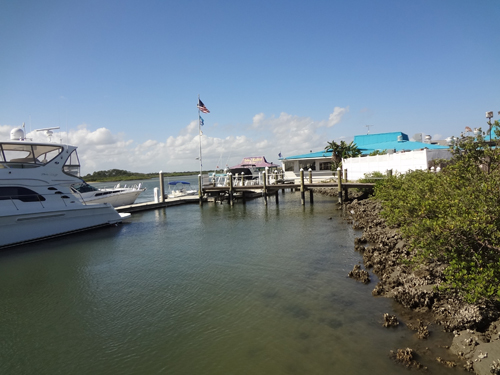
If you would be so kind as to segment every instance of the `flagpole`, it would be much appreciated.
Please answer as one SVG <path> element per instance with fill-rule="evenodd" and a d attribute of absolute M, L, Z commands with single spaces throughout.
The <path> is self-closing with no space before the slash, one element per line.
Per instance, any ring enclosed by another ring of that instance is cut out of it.
<path fill-rule="evenodd" d="M 200 109 L 198 105 L 198 118 L 199 136 L 199 153 L 200 171 L 200 175 L 202 178 L 202 152 L 201 133 L 201 118 Z M 200 95 L 198 95 L 198 104 L 200 100 Z"/>

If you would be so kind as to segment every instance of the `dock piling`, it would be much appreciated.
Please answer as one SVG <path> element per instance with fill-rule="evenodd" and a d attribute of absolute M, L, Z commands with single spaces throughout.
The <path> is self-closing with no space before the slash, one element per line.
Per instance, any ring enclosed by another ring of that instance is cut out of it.
<path fill-rule="evenodd" d="M 342 194 L 343 193 L 342 188 L 342 172 L 340 167 L 338 168 L 337 169 L 338 188 L 338 203 L 341 204 L 343 203 L 343 199 Z"/>
<path fill-rule="evenodd" d="M 304 177 L 304 171 L 302 167 L 300 170 L 300 184 L 301 200 L 301 204 L 304 205 L 305 205 L 305 194 Z"/>
<path fill-rule="evenodd" d="M 313 204 L 313 190 L 311 189 L 309 189 L 309 192 L 310 204 Z M 312 170 L 313 169 L 309 168 L 309 183 L 312 184 L 313 182 L 312 174 Z"/>
<path fill-rule="evenodd" d="M 199 190 L 198 188 L 199 205 L 202 206 L 203 204 L 203 195 L 202 180 L 202 176 L 200 173 L 198 176 L 198 182 Z"/>
<path fill-rule="evenodd" d="M 160 193 L 159 202 L 163 202 L 165 201 L 165 197 L 164 180 L 164 175 L 162 171 L 159 172 L 159 177 Z"/>
<path fill-rule="evenodd" d="M 267 207 L 267 173 L 267 168 L 266 166 L 266 171 L 263 172 L 263 191 L 264 203 Z"/>
<path fill-rule="evenodd" d="M 233 203 L 233 193 L 234 195 L 233 188 L 233 181 L 232 174 L 230 173 L 228 173 L 229 179 L 229 202 L 232 207 Z"/>

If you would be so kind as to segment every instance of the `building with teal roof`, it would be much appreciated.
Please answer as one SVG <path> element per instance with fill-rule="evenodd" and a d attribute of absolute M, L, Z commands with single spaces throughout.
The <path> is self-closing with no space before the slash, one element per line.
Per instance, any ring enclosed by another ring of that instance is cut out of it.
<path fill-rule="evenodd" d="M 356 163 L 362 165 L 365 161 L 373 164 L 373 160 L 368 155 L 376 151 L 384 152 L 388 155 L 407 153 L 415 151 L 436 150 L 433 154 L 425 152 L 426 157 L 426 161 L 421 161 L 420 165 L 428 164 L 428 159 L 431 154 L 437 156 L 433 158 L 448 158 L 449 151 L 449 147 L 435 143 L 431 143 L 429 136 L 424 142 L 415 141 L 411 141 L 406 133 L 398 132 L 391 132 L 389 133 L 384 133 L 360 135 L 355 136 L 353 142 L 361 152 L 361 159 Z M 293 173 L 297 179 L 301 169 L 308 171 L 310 168 L 314 173 L 315 179 L 327 179 L 332 177 L 331 164 L 332 150 L 312 152 L 281 158 L 282 166 L 287 174 L 287 178 L 291 179 Z M 399 158 L 382 155 L 387 159 L 394 159 Z M 409 155 L 400 158 L 407 159 Z M 415 153 L 415 157 L 420 156 Z"/>

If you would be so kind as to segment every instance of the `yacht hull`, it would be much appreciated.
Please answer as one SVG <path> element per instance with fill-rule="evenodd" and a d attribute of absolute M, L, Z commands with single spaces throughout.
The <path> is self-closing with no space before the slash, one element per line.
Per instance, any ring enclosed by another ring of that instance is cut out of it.
<path fill-rule="evenodd" d="M 73 192 L 72 186 L 84 182 L 78 177 L 80 166 L 75 146 L 57 143 L 34 142 L 25 139 L 23 129 L 14 129 L 10 141 L 0 142 L 0 248 L 62 235 L 70 233 L 118 223 L 130 215 L 118 213 L 110 204 L 87 204 L 81 202 Z"/>
<path fill-rule="evenodd" d="M 0 248 L 44 239 L 67 234 L 74 232 L 92 229 L 98 227 L 116 224 L 122 221 L 124 217 L 116 212 L 113 208 L 107 205 L 89 205 L 67 210 L 58 210 L 18 214 L 4 215 L 0 217 Z"/>
<path fill-rule="evenodd" d="M 144 190 L 144 189 L 140 190 L 135 190 L 123 191 L 118 193 L 107 195 L 100 197 L 89 197 L 87 198 L 82 194 L 84 202 L 88 205 L 98 204 L 103 203 L 108 203 L 114 207 L 124 206 L 133 204 L 137 198 Z"/>

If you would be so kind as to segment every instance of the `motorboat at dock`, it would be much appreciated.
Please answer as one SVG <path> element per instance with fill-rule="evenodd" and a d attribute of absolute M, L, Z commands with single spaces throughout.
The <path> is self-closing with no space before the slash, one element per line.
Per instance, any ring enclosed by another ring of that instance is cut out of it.
<path fill-rule="evenodd" d="M 169 187 L 169 191 L 167 195 L 167 197 L 171 199 L 173 198 L 177 198 L 191 195 L 195 195 L 199 192 L 195 189 L 192 189 L 191 186 L 190 182 L 182 181 L 172 181 L 168 183 Z"/>
<path fill-rule="evenodd" d="M 281 171 L 278 176 L 278 171 L 279 165 L 267 161 L 263 155 L 259 157 L 245 157 L 240 164 L 224 169 L 223 173 L 217 173 L 217 170 L 209 175 L 208 186 L 228 186 L 229 184 L 228 178 L 231 176 L 234 186 L 244 186 L 263 185 L 262 172 L 267 172 L 267 179 L 268 183 L 273 183 L 283 179 Z"/>
<path fill-rule="evenodd" d="M 139 195 L 146 189 L 141 186 L 141 184 L 135 185 L 128 187 L 126 185 L 122 187 L 118 184 L 112 188 L 97 188 L 85 182 L 83 182 L 72 185 L 71 189 L 81 200 L 83 202 L 87 204 L 108 203 L 114 207 L 126 206 L 133 204 Z"/>
<path fill-rule="evenodd" d="M 11 141 L 0 142 L 0 247 L 4 247 L 103 226 L 116 224 L 129 217 L 130 213 L 119 213 L 109 204 L 85 204 L 71 191 L 71 186 L 83 182 L 79 177 L 80 165 L 75 146 L 65 144 L 34 142 L 26 139 L 22 128 L 16 128 L 11 131 Z M 43 129 L 50 135 L 53 128 Z"/>

